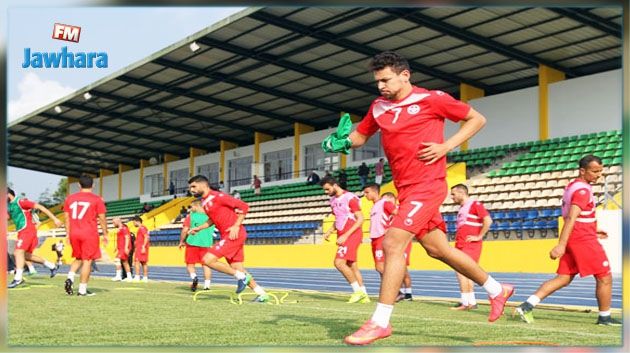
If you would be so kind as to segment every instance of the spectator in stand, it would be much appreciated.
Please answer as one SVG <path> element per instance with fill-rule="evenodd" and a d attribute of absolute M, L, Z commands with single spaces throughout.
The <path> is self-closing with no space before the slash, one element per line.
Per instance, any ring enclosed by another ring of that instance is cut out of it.
<path fill-rule="evenodd" d="M 345 169 L 340 169 L 339 174 L 337 180 L 338 184 L 342 189 L 347 190 L 348 190 L 347 185 L 347 175 L 345 171 Z"/>
<path fill-rule="evenodd" d="M 380 158 L 378 162 L 375 165 L 375 184 L 379 185 L 380 186 L 382 184 L 384 172 L 384 159 Z"/>
<path fill-rule="evenodd" d="M 225 193 L 226 191 L 224 182 L 221 180 L 219 183 L 218 187 L 219 191 L 223 192 Z"/>
<path fill-rule="evenodd" d="M 253 181 L 252 186 L 254 189 L 254 194 L 258 196 L 261 192 L 261 187 L 262 181 L 255 175 L 253 176 Z"/>
<path fill-rule="evenodd" d="M 151 211 L 153 208 L 154 207 L 145 202 L 142 208 L 139 213 L 142 214 Z"/>
<path fill-rule="evenodd" d="M 241 198 L 240 194 L 238 190 L 234 190 L 232 193 L 232 194 L 235 199 L 239 199 Z"/>
<path fill-rule="evenodd" d="M 307 178 L 307 184 L 310 185 L 318 185 L 320 181 L 320 178 L 318 174 L 313 169 Z"/>
<path fill-rule="evenodd" d="M 368 178 L 369 174 L 369 168 L 364 161 L 358 168 L 358 169 L 357 173 L 360 179 L 361 186 L 361 190 L 364 188 L 367 183 Z"/>
<path fill-rule="evenodd" d="M 173 182 L 174 181 L 170 181 L 169 188 L 169 193 L 170 195 L 174 195 L 175 193 L 175 186 Z"/>
<path fill-rule="evenodd" d="M 181 220 L 187 216 L 188 212 L 187 208 L 184 206 L 182 206 L 180 210 L 180 212 L 176 218 L 174 222 L 176 223 L 181 221 Z"/>

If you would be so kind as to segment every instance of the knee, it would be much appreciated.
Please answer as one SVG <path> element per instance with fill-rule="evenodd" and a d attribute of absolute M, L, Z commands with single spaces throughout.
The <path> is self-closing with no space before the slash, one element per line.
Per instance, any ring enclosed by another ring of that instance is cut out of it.
<path fill-rule="evenodd" d="M 394 241 L 396 240 L 392 237 L 385 237 L 382 244 L 384 253 L 385 253 L 385 257 L 391 256 L 396 254 L 400 254 L 404 251 L 404 247 L 407 245 L 399 241 Z"/>
<path fill-rule="evenodd" d="M 334 263 L 335 268 L 340 269 L 342 269 L 348 267 L 348 266 L 345 260 L 341 259 L 336 259 L 335 258 Z"/>
<path fill-rule="evenodd" d="M 433 258 L 440 260 L 444 259 L 446 256 L 446 254 L 444 250 L 437 247 L 429 246 L 428 246 L 424 248 L 427 254 L 427 255 Z"/>
<path fill-rule="evenodd" d="M 600 276 L 596 277 L 597 284 L 601 286 L 612 286 L 612 276 L 609 274 L 608 274 L 604 276 Z"/>

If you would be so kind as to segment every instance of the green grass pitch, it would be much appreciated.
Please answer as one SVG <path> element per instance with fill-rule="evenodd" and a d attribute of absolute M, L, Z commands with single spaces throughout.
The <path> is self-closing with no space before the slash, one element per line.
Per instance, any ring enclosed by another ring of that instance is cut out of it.
<path fill-rule="evenodd" d="M 64 275 L 53 279 L 39 277 L 27 278 L 27 286 L 9 291 L 9 346 L 190 346 L 343 346 L 343 337 L 357 329 L 371 314 L 375 306 L 375 300 L 369 304 L 346 304 L 347 296 L 325 293 L 290 291 L 285 303 L 280 305 L 257 304 L 245 302 L 241 305 L 230 304 L 229 296 L 235 287 L 213 285 L 213 291 L 199 295 L 196 302 L 186 283 L 152 282 L 145 284 L 114 283 L 108 279 L 92 278 L 89 289 L 98 295 L 91 297 L 67 296 L 63 289 Z M 374 346 L 455 346 L 528 344 L 578 346 L 615 346 L 621 344 L 621 328 L 595 326 L 596 314 L 553 310 L 535 309 L 536 323 L 529 325 L 511 317 L 512 308 L 506 308 L 506 315 L 494 323 L 487 323 L 488 306 L 482 304 L 478 310 L 469 312 L 456 312 L 449 310 L 451 303 L 417 300 L 397 304 L 392 319 L 394 333 L 390 338 L 375 342 Z M 246 295 L 244 299 L 249 300 L 254 296 Z"/>

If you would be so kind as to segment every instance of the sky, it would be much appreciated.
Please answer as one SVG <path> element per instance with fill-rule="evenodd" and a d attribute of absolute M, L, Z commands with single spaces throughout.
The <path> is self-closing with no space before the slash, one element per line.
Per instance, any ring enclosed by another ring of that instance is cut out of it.
<path fill-rule="evenodd" d="M 240 7 L 79 7 L 78 3 L 85 5 L 87 1 L 65 0 L 55 2 L 59 7 L 44 7 L 51 2 L 30 0 L 20 1 L 11 0 L 2 4 L 0 19 L 1 26 L 0 45 L 8 49 L 7 58 L 7 79 L 8 123 L 17 119 L 47 104 L 65 96 L 97 80 L 109 75 L 225 18 L 244 9 Z M 108 55 L 108 69 L 45 69 L 21 68 L 24 57 L 24 48 L 42 52 L 58 51 L 65 45 L 69 51 L 98 52 L 105 51 Z M 19 194 L 24 192 L 28 198 L 36 199 L 47 188 L 52 192 L 56 190 L 59 180 L 64 177 L 12 167 L 8 167 L 8 180 Z M 82 27 L 79 44 L 51 39 L 54 23 L 63 23 Z"/>

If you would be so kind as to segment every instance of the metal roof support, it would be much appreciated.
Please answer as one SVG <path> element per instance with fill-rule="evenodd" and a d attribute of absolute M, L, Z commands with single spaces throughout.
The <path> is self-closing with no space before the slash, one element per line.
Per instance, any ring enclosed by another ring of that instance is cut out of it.
<path fill-rule="evenodd" d="M 565 75 L 564 73 L 553 69 L 541 64 L 539 68 L 539 85 L 538 89 L 539 97 L 539 140 L 547 140 L 549 137 L 549 103 L 548 88 L 551 83 L 557 82 L 565 79 Z"/>
<path fill-rule="evenodd" d="M 119 164 L 118 167 L 118 200 L 122 200 L 122 176 L 125 171 L 128 171 L 133 169 L 132 167 L 124 164 Z"/>
<path fill-rule="evenodd" d="M 28 152 L 38 153 L 45 152 L 52 152 L 62 156 L 67 156 L 80 158 L 87 159 L 94 159 L 103 162 L 103 164 L 114 165 L 119 163 L 119 159 L 113 159 L 105 158 L 98 156 L 91 156 L 79 153 L 73 150 L 69 151 L 64 151 L 52 148 L 46 147 L 31 143 L 21 141 L 14 144 L 10 144 L 10 148 L 9 152 L 20 153 L 26 153 L 27 151 L 23 149 L 16 149 L 16 147 L 21 147 L 23 146 L 28 148 Z"/>
<path fill-rule="evenodd" d="M 330 43 L 337 46 L 363 54 L 370 57 L 376 55 L 382 51 L 341 37 L 336 34 L 324 31 L 315 31 L 296 22 L 269 14 L 262 12 L 255 12 L 249 16 L 261 21 L 269 23 L 275 26 L 300 33 L 305 36 L 311 37 L 326 43 Z M 418 72 L 438 78 L 445 81 L 454 83 L 467 82 L 473 85 L 489 89 L 491 88 L 480 82 L 471 81 L 445 72 L 440 70 L 423 65 L 416 62 L 409 62 L 411 69 Z"/>
<path fill-rule="evenodd" d="M 225 154 L 227 150 L 233 149 L 237 147 L 238 145 L 230 142 L 228 141 L 221 140 L 220 143 L 220 151 L 219 172 L 219 181 L 221 181 L 226 180 L 225 176 Z"/>
<path fill-rule="evenodd" d="M 571 69 L 561 66 L 517 49 L 506 46 L 496 41 L 488 39 L 482 36 L 436 19 L 420 13 L 416 11 L 409 11 L 409 9 L 401 9 L 390 8 L 381 10 L 390 13 L 398 14 L 405 19 L 443 33 L 466 42 L 479 46 L 486 49 L 528 64 L 533 67 L 538 67 L 539 63 L 559 71 L 565 72 L 570 77 L 575 77 L 576 75 Z M 485 88 L 482 86 L 476 86 L 480 88 Z"/>
<path fill-rule="evenodd" d="M 254 160 L 256 171 L 256 175 L 261 176 L 260 162 L 261 158 L 260 153 L 260 145 L 261 143 L 273 140 L 273 137 L 269 135 L 256 131 L 254 134 Z"/>
<path fill-rule="evenodd" d="M 293 167 L 294 171 L 293 176 L 295 178 L 299 177 L 300 165 L 301 158 L 300 155 L 301 148 L 300 141 L 300 135 L 306 133 L 316 130 L 311 126 L 304 124 L 298 123 L 294 123 L 294 154 Z"/>
<path fill-rule="evenodd" d="M 601 31 L 605 33 L 620 39 L 622 38 L 622 28 L 617 24 L 592 13 L 586 9 L 574 8 L 547 8 L 549 10 L 583 24 Z"/>

